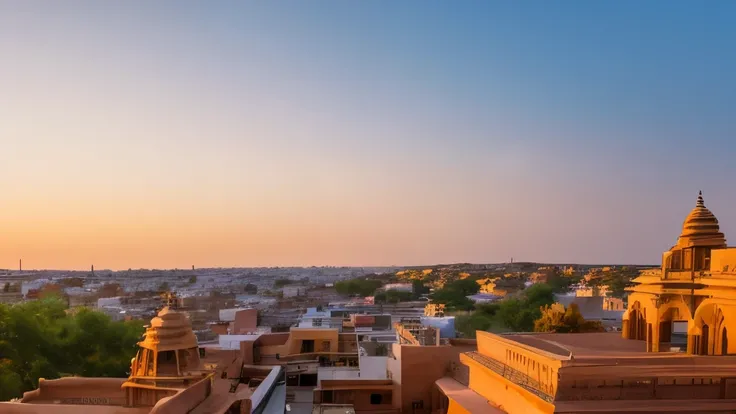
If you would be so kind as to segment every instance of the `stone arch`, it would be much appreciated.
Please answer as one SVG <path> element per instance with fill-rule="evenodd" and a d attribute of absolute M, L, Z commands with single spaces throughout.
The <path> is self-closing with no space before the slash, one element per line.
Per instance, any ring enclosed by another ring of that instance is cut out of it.
<path fill-rule="evenodd" d="M 692 320 L 690 312 L 690 309 L 681 296 L 673 296 L 668 298 L 667 302 L 660 305 L 658 312 L 660 322 L 667 320 L 690 321 Z"/>
<path fill-rule="evenodd" d="M 645 340 L 647 339 L 647 333 L 646 328 L 647 324 L 646 319 L 646 309 L 642 306 L 640 301 L 636 301 L 630 305 L 625 315 L 627 322 L 625 328 L 627 329 L 626 336 L 628 339 Z"/>
<path fill-rule="evenodd" d="M 735 319 L 732 315 L 736 313 L 736 309 L 727 305 L 718 306 L 718 310 L 716 314 L 714 331 L 713 335 L 715 342 L 713 347 L 715 355 L 727 355 L 733 353 L 733 352 L 729 350 L 728 332 L 730 327 L 732 332 L 734 328 L 731 324 Z"/>
<path fill-rule="evenodd" d="M 673 342 L 674 322 L 678 321 L 687 322 L 689 327 L 692 321 L 690 309 L 682 297 L 678 296 L 671 296 L 667 298 L 666 302 L 662 303 L 657 310 L 658 316 L 658 329 L 657 342 L 667 344 Z"/>
<path fill-rule="evenodd" d="M 724 305 L 713 299 L 706 299 L 697 308 L 693 320 L 692 329 L 690 330 L 688 339 L 690 352 L 695 354 L 712 355 L 725 355 L 734 352 L 729 349 L 728 338 L 728 330 L 732 332 L 736 331 L 736 308 L 732 305 Z"/>

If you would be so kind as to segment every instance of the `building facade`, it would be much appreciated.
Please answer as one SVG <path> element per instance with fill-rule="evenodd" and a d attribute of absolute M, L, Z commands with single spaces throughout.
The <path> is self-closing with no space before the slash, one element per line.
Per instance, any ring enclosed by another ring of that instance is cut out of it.
<path fill-rule="evenodd" d="M 727 355 L 736 353 L 736 341 L 729 341 L 729 332 L 733 337 L 736 333 L 736 248 L 729 248 L 715 216 L 705 205 L 702 194 L 698 196 L 695 207 L 685 219 L 681 233 L 675 245 L 663 254 L 661 268 L 643 272 L 634 282 L 638 284 L 630 290 L 627 309 L 623 317 L 622 334 L 624 338 L 645 341 L 647 351 L 657 352 L 670 350 L 676 325 L 686 326 L 686 351 L 691 354 L 708 355 Z"/>

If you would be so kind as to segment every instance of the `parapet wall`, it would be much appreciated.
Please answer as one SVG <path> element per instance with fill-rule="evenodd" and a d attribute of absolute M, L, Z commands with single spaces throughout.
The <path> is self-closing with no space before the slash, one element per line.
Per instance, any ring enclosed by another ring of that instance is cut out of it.
<path fill-rule="evenodd" d="M 251 410 L 256 408 L 263 404 L 265 404 L 278 382 L 283 381 L 283 368 L 280 366 L 272 366 L 270 372 L 257 388 L 255 389 L 253 393 L 248 399 L 243 401 L 242 404 L 247 404 L 247 408 Z M 254 369 L 261 368 L 253 366 L 249 367 L 245 366 L 243 370 L 247 372 L 248 369 Z"/>
<path fill-rule="evenodd" d="M 126 402 L 125 391 L 121 389 L 122 384 L 127 380 L 123 378 L 91 378 L 70 377 L 51 380 L 39 379 L 39 387 L 35 390 L 24 393 L 21 403 L 42 403 L 59 402 L 63 404 L 96 405 L 112 405 L 123 406 Z"/>
<path fill-rule="evenodd" d="M 501 370 L 510 378 L 526 383 L 534 383 L 534 388 L 550 396 L 554 396 L 558 386 L 558 372 L 571 358 L 572 354 L 560 355 L 537 348 L 497 335 L 485 332 L 478 332 L 478 354 L 492 362 L 494 367 Z M 548 345 L 562 353 L 565 349 L 560 346 L 549 344 L 544 341 L 539 341 L 539 345 Z M 515 339 L 522 340 L 521 335 L 517 335 Z"/>
<path fill-rule="evenodd" d="M 181 391 L 171 396 L 160 399 L 149 413 L 153 414 L 173 414 L 186 413 L 192 410 L 200 404 L 211 394 L 213 376 L 209 375 L 198 382 Z"/>

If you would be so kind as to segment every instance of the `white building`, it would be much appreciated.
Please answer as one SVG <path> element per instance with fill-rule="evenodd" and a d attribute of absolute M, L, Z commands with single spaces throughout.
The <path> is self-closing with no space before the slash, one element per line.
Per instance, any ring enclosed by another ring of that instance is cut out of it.
<path fill-rule="evenodd" d="M 412 284 L 406 283 L 390 283 L 392 284 L 387 284 L 382 287 L 386 291 L 395 290 L 393 291 L 412 292 L 413 288 Z"/>

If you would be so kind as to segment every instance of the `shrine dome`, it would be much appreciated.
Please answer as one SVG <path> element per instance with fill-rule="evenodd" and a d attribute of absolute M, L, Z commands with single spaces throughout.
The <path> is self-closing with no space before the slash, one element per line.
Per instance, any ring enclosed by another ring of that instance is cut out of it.
<path fill-rule="evenodd" d="M 683 248 L 700 246 L 713 247 L 726 247 L 726 242 L 724 234 L 720 232 L 718 220 L 715 216 L 709 209 L 705 207 L 701 191 L 698 196 L 695 208 L 689 213 L 684 222 L 681 234 L 678 239 L 676 247 Z"/>

